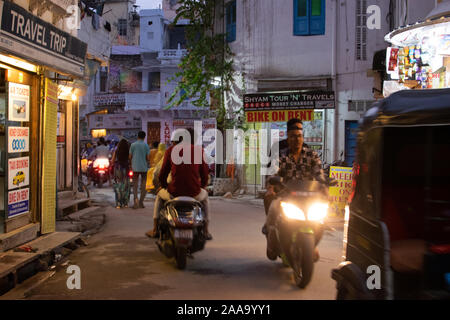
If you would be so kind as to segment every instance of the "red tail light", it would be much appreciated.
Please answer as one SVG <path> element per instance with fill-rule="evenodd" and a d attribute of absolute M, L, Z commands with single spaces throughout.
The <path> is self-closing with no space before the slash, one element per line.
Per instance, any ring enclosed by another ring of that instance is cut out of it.
<path fill-rule="evenodd" d="M 133 177 L 133 171 L 129 171 L 129 177 Z"/>
<path fill-rule="evenodd" d="M 450 245 L 435 245 L 430 247 L 430 251 L 437 254 L 450 254 Z"/>

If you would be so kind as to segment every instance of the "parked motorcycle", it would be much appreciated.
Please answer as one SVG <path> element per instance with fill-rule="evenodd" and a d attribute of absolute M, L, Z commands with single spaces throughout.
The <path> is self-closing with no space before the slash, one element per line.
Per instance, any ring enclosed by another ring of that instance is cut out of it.
<path fill-rule="evenodd" d="M 158 226 L 159 238 L 156 243 L 160 251 L 169 258 L 175 257 L 177 269 L 185 269 L 187 260 L 187 256 L 193 253 L 204 249 L 206 240 L 205 225 L 205 218 L 203 212 L 203 208 L 202 204 L 193 198 L 189 197 L 179 197 L 168 201 L 163 206 L 160 215 Z"/>
<path fill-rule="evenodd" d="M 281 189 L 277 196 L 281 199 L 280 206 L 280 211 L 275 225 L 267 230 L 267 236 L 275 255 L 280 257 L 285 265 L 290 266 L 293 270 L 294 279 L 297 286 L 304 289 L 309 283 L 312 277 L 313 273 L 315 258 L 315 248 L 319 242 L 323 234 L 324 226 L 324 221 L 328 213 L 328 201 L 326 193 L 324 191 L 324 185 L 317 181 L 297 181 L 288 183 L 285 185 L 280 177 L 272 177 L 269 181 L 272 185 L 279 186 Z"/>
<path fill-rule="evenodd" d="M 109 180 L 108 177 L 109 177 L 110 165 L 109 160 L 106 158 L 98 158 L 91 163 L 91 167 L 89 171 L 90 173 L 90 178 L 97 187 L 101 188 L 103 184 Z"/>

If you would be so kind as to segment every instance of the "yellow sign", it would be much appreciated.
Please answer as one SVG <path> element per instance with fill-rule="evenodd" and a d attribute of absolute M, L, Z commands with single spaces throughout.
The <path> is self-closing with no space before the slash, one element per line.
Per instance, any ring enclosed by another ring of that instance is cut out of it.
<path fill-rule="evenodd" d="M 279 110 L 257 111 L 250 111 L 246 112 L 246 117 L 247 123 L 264 122 L 285 122 L 293 118 L 297 118 L 303 121 L 310 121 L 314 120 L 314 110 L 304 109 L 306 110 Z"/>
<path fill-rule="evenodd" d="M 43 234 L 50 233 L 55 231 L 56 215 L 56 161 L 57 139 L 57 124 L 58 120 L 57 116 L 58 102 L 58 85 L 46 78 L 45 83 L 45 94 L 43 136 L 43 165 L 42 190 L 41 233 Z"/>
<path fill-rule="evenodd" d="M 353 175 L 352 168 L 348 167 L 333 167 L 333 165 L 330 169 L 330 178 L 332 178 L 338 182 L 337 186 L 329 187 L 330 205 L 330 210 L 336 214 L 336 215 L 344 213 L 346 203 L 352 191 L 352 185 Z"/>

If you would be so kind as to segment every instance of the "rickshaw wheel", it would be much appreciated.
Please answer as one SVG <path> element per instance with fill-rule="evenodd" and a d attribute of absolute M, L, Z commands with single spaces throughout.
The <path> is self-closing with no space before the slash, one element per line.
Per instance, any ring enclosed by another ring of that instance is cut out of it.
<path fill-rule="evenodd" d="M 315 240 L 313 234 L 303 234 L 301 238 L 298 240 L 297 245 L 295 249 L 297 252 L 293 257 L 295 261 L 294 272 L 293 272 L 296 285 L 300 288 L 304 288 L 308 285 L 311 280 L 313 272 L 314 264 L 314 248 Z"/>

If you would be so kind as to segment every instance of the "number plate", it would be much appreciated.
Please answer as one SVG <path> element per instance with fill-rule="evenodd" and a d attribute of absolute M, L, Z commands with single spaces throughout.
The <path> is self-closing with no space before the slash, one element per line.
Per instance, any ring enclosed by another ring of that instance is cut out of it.
<path fill-rule="evenodd" d="M 175 229 L 175 234 L 174 232 L 175 238 L 189 239 L 193 239 L 193 230 L 189 229 Z"/>

